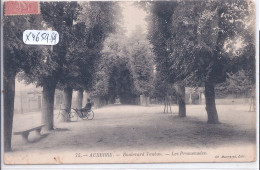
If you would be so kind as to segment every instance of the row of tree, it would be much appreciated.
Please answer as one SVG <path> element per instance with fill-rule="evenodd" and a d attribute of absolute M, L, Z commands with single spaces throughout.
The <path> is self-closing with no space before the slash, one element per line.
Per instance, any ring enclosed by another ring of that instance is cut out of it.
<path fill-rule="evenodd" d="M 151 46 L 148 40 L 140 27 L 137 27 L 135 31 L 128 37 L 121 31 L 111 35 L 106 39 L 104 43 L 104 47 L 102 51 L 102 59 L 96 72 L 94 87 L 91 91 L 91 95 L 99 97 L 105 99 L 107 103 L 114 103 L 116 98 L 120 98 L 120 102 L 124 104 L 137 104 L 139 96 L 142 95 L 147 97 L 152 94 L 154 73 L 153 74 L 154 66 L 154 58 Z"/>
<path fill-rule="evenodd" d="M 11 144 L 13 116 L 15 88 L 15 78 L 17 74 L 29 83 L 33 83 L 43 88 L 42 99 L 42 120 L 47 130 L 53 129 L 53 122 L 54 96 L 56 88 L 63 89 L 65 94 L 66 107 L 70 109 L 71 105 L 72 90 L 79 90 L 79 93 L 83 93 L 83 90 L 90 88 L 92 81 L 95 67 L 99 61 L 104 39 L 110 34 L 116 31 L 120 18 L 119 4 L 115 2 L 74 2 L 40 2 L 41 15 L 28 15 L 4 16 L 3 20 L 4 26 L 4 88 L 5 92 L 4 99 L 4 147 L 5 151 L 11 151 Z M 23 31 L 28 29 L 33 30 L 44 30 L 51 29 L 59 32 L 59 43 L 53 47 L 41 46 L 31 46 L 25 45 L 22 41 Z"/>
<path fill-rule="evenodd" d="M 250 79 L 250 84 L 254 84 L 255 67 L 254 38 L 254 4 L 247 0 L 227 1 L 209 1 L 169 1 L 143 2 L 137 3 L 149 13 L 148 23 L 148 38 L 139 27 L 128 37 L 124 34 L 124 31 L 120 25 L 121 19 L 119 2 L 41 2 L 41 15 L 13 16 L 4 16 L 4 87 L 5 91 L 4 100 L 4 141 L 5 151 L 11 151 L 11 143 L 15 86 L 15 78 L 17 74 L 28 83 L 33 83 L 43 88 L 42 119 L 48 131 L 53 129 L 54 94 L 56 88 L 64 90 L 64 107 L 70 110 L 71 106 L 72 91 L 77 89 L 79 108 L 82 103 L 83 91 L 87 90 L 91 96 L 102 99 L 107 103 L 114 103 L 115 99 L 119 97 L 122 103 L 136 103 L 136 98 L 141 95 L 146 98 L 152 95 L 168 101 L 170 95 L 177 94 L 179 109 L 179 116 L 186 117 L 185 94 L 185 86 L 205 86 L 206 107 L 209 123 L 219 123 L 215 102 L 215 85 L 224 82 L 227 74 L 230 78 L 241 70 L 245 70 Z M 22 34 L 25 29 L 45 30 L 50 29 L 56 30 L 60 36 L 59 43 L 53 47 L 41 46 L 27 46 L 22 41 Z"/>
<path fill-rule="evenodd" d="M 175 84 L 178 98 L 179 108 L 179 116 L 183 117 L 186 116 L 185 101 L 185 86 L 205 86 L 206 109 L 208 117 L 208 123 L 219 123 L 215 100 L 215 85 L 224 82 L 227 74 L 231 75 L 241 70 L 245 70 L 248 74 L 250 82 L 246 83 L 251 85 L 255 84 L 255 14 L 255 7 L 253 2 L 244 0 L 228 1 L 221 0 L 217 1 L 208 0 L 206 1 L 185 1 L 157 2 L 145 2 L 138 3 L 150 13 L 149 22 L 149 33 L 148 37 L 153 47 L 158 78 L 162 84 L 158 84 L 167 94 L 169 89 Z"/>

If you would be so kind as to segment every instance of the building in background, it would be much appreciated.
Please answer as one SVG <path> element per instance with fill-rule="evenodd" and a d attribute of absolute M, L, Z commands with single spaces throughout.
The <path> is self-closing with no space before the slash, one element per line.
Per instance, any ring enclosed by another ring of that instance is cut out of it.
<path fill-rule="evenodd" d="M 20 81 L 16 80 L 15 94 L 14 109 L 14 113 L 17 114 L 22 114 L 30 112 L 37 112 L 41 111 L 42 105 L 42 88 L 40 87 L 36 87 L 35 85 L 31 84 L 27 85 L 23 82 L 18 82 Z M 62 91 L 58 90 L 55 91 L 54 108 L 59 110 L 61 103 L 62 105 L 63 97 Z"/>

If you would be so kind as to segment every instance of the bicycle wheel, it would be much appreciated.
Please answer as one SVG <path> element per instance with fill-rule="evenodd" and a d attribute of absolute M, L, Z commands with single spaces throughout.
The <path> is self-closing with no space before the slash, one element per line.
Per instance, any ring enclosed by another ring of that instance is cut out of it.
<path fill-rule="evenodd" d="M 57 116 L 56 119 L 56 120 L 60 122 L 61 120 L 61 122 L 68 119 L 67 113 L 65 113 L 61 111 L 60 111 Z"/>
<path fill-rule="evenodd" d="M 78 121 L 78 116 L 76 112 L 77 111 L 71 111 L 68 116 L 69 116 L 69 120 L 72 121 Z"/>
<path fill-rule="evenodd" d="M 91 110 L 90 110 L 87 115 L 87 119 L 90 120 L 92 120 L 94 117 L 94 112 Z"/>
<path fill-rule="evenodd" d="M 88 112 L 83 112 L 82 111 L 83 115 L 81 118 L 84 120 L 88 119 L 87 118 L 87 116 Z"/>
<path fill-rule="evenodd" d="M 60 119 L 61 113 L 59 112 L 56 116 L 56 120 L 59 120 Z"/>

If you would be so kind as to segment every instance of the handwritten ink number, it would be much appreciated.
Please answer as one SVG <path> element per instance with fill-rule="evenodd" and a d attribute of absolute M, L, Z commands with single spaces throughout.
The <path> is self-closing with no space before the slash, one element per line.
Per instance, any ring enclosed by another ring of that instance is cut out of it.
<path fill-rule="evenodd" d="M 35 41 L 35 36 L 32 32 L 31 36 L 32 34 L 33 41 Z"/>
<path fill-rule="evenodd" d="M 56 43 L 56 38 L 57 34 L 56 33 L 52 33 L 51 36 L 51 42 L 55 41 L 53 42 Z"/>
<path fill-rule="evenodd" d="M 40 36 L 42 37 L 42 41 L 45 40 L 47 41 L 47 44 L 49 39 L 49 34 L 45 33 L 44 33 Z"/>
<path fill-rule="evenodd" d="M 40 41 L 39 40 L 39 37 L 40 33 L 39 31 L 36 37 L 36 42 Z"/>
<path fill-rule="evenodd" d="M 57 32 L 39 31 L 33 31 L 35 30 L 28 32 L 25 33 L 24 41 L 25 43 L 29 41 L 29 44 L 35 44 L 33 43 L 40 44 L 44 44 L 48 43 L 47 44 L 51 43 L 52 44 L 57 44 L 55 43 L 59 40 L 58 39 L 59 34 Z"/>

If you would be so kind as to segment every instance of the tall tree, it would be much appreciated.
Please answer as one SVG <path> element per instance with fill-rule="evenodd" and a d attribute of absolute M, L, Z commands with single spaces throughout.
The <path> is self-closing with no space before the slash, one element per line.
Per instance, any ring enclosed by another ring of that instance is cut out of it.
<path fill-rule="evenodd" d="M 171 60 L 170 56 L 172 52 L 171 43 L 171 38 L 172 16 L 180 3 L 177 1 L 165 2 L 161 2 L 150 2 L 149 5 L 145 5 L 150 12 L 149 25 L 149 38 L 153 46 L 153 51 L 156 57 L 155 56 L 156 69 L 162 74 L 165 79 L 164 82 L 169 82 L 165 84 L 173 84 L 173 83 L 177 84 L 176 89 L 176 94 L 178 99 L 179 111 L 179 117 L 186 117 L 185 91 L 185 84 L 182 80 L 175 77 L 175 75 L 169 75 L 169 72 L 172 67 L 170 61 Z"/>
<path fill-rule="evenodd" d="M 44 24 L 47 28 L 51 28 L 59 33 L 59 42 L 57 45 L 50 47 L 48 53 L 43 54 L 44 56 L 44 60 L 42 60 L 29 72 L 25 73 L 25 79 L 29 82 L 34 82 L 39 86 L 43 86 L 42 103 L 42 122 L 45 126 L 46 130 L 53 130 L 53 123 L 54 97 L 55 91 L 57 84 L 61 78 L 63 72 L 66 65 L 66 58 L 68 51 L 70 35 L 71 30 L 73 25 L 73 21 L 77 20 L 78 14 L 81 9 L 77 2 L 41 2 L 41 15 L 43 19 Z"/>
<path fill-rule="evenodd" d="M 225 81 L 226 74 L 231 67 L 233 67 L 234 56 L 227 53 L 226 47 L 225 47 L 228 41 L 236 39 L 240 35 L 249 30 L 245 26 L 249 13 L 249 2 L 241 0 L 242 1 L 198 1 L 180 2 L 179 7 L 172 17 L 171 40 L 172 53 L 170 61 L 172 65 L 170 72 L 170 74 L 189 83 L 198 85 L 203 83 L 205 87 L 206 109 L 208 117 L 208 123 L 218 123 L 219 121 L 215 101 L 215 95 L 214 86 L 219 83 Z M 244 58 L 243 55 L 236 55 L 236 58 Z M 254 54 L 247 58 L 254 58 Z M 204 9 L 200 7 L 204 5 Z"/>
<path fill-rule="evenodd" d="M 102 49 L 102 41 L 107 34 L 115 28 L 116 24 L 115 19 L 118 15 L 115 15 L 116 7 L 116 3 L 100 2 L 84 2 L 80 3 L 76 2 L 41 2 L 41 11 L 46 25 L 57 31 L 60 35 L 59 43 L 52 48 L 49 52 L 49 56 L 46 57 L 46 60 L 38 64 L 38 68 L 26 75 L 30 80 L 35 82 L 39 85 L 43 87 L 43 102 L 42 119 L 48 130 L 53 129 L 53 105 L 55 88 L 57 87 L 63 89 L 65 94 L 65 108 L 70 109 L 71 105 L 72 89 L 81 90 L 91 85 L 92 73 L 95 67 L 96 59 L 95 59 L 99 54 L 100 49 Z"/>
<path fill-rule="evenodd" d="M 92 95 L 101 97 L 106 99 L 109 103 L 113 103 L 116 97 L 120 98 L 121 102 L 125 103 L 129 103 L 131 99 L 136 95 L 136 90 L 134 86 L 133 77 L 131 70 L 128 52 L 127 47 L 127 41 L 125 36 L 122 32 L 118 32 L 110 35 L 104 42 L 104 47 L 102 51 L 102 56 L 100 59 L 100 63 L 96 73 L 95 79 L 95 83 L 92 91 Z"/>
<path fill-rule="evenodd" d="M 33 15 L 27 16 L 23 15 L 17 16 L 3 16 L 3 30 L 4 34 L 3 39 L 3 65 L 4 69 L 3 73 L 4 77 L 3 76 L 4 92 L 4 151 L 11 151 L 11 142 L 13 122 L 14 105 L 15 87 L 15 77 L 20 71 L 28 72 L 43 58 L 39 54 L 47 52 L 44 47 L 29 46 L 23 43 L 22 38 L 23 40 L 23 32 L 27 29 L 33 29 L 37 30 L 42 28 L 41 22 L 42 18 L 38 15 Z"/>
<path fill-rule="evenodd" d="M 254 11 L 253 2 L 244 0 L 232 1 L 209 1 L 183 1 L 161 2 L 152 2 L 150 8 L 152 21 L 150 25 L 151 41 L 153 44 L 157 44 L 158 49 L 155 48 L 156 57 L 160 60 L 156 60 L 157 66 L 167 71 L 169 80 L 181 81 L 186 84 L 199 86 L 204 84 L 205 88 L 206 106 L 208 117 L 208 123 L 219 123 L 215 102 L 215 95 L 214 88 L 215 84 L 223 82 L 227 72 L 239 69 L 233 65 L 240 63 L 242 60 L 247 63 L 246 67 L 254 65 L 254 44 L 243 35 L 252 35 L 246 37 L 253 37 L 254 33 L 247 22 L 254 23 Z M 242 43 L 246 45 L 241 47 L 235 46 L 240 49 L 241 53 L 235 55 L 228 52 L 228 46 L 233 43 L 237 44 Z"/>
<path fill-rule="evenodd" d="M 152 92 L 153 70 L 154 67 L 153 62 L 153 54 L 151 50 L 151 46 L 149 42 L 144 35 L 140 29 L 138 31 L 134 31 L 132 35 L 128 37 L 123 33 L 119 31 L 115 33 L 110 35 L 106 40 L 104 44 L 104 48 L 102 51 L 102 56 L 96 77 L 96 81 L 95 86 L 93 90 L 93 95 L 101 96 L 105 98 L 109 103 L 113 103 L 118 96 L 122 103 L 136 103 L 136 97 L 142 94 L 147 96 Z"/>
<path fill-rule="evenodd" d="M 154 71 L 155 66 L 154 63 L 154 55 L 152 51 L 152 46 L 147 38 L 145 34 L 140 26 L 137 26 L 135 30 L 134 30 L 129 38 L 127 46 L 129 51 L 128 54 L 130 59 L 131 69 L 132 75 L 133 73 L 134 84 L 139 94 L 141 94 L 143 98 L 145 101 L 145 105 L 148 105 L 149 101 L 148 100 L 150 95 L 151 95 L 153 87 Z"/>
<path fill-rule="evenodd" d="M 72 89 L 76 90 L 80 93 L 79 97 L 82 97 L 77 101 L 82 102 L 83 90 L 88 90 L 91 88 L 95 67 L 99 58 L 101 49 L 103 48 L 103 42 L 106 36 L 110 33 L 114 31 L 117 26 L 119 14 L 119 10 L 117 9 L 118 3 L 112 2 L 113 3 L 103 2 L 81 2 L 80 5 L 81 10 L 80 11 L 77 18 L 75 20 L 69 35 L 71 41 L 69 42 L 67 56 L 66 54 L 65 60 L 66 64 L 63 65 L 63 70 L 61 78 L 58 84 L 58 88 L 64 89 L 65 99 L 64 107 L 70 110 L 71 104 Z M 83 104 L 78 103 L 79 106 Z"/>

